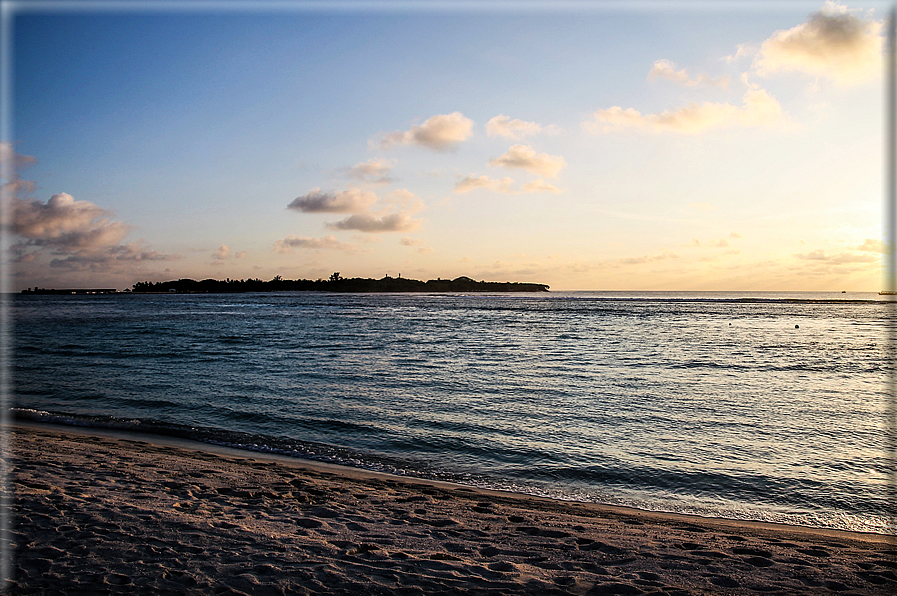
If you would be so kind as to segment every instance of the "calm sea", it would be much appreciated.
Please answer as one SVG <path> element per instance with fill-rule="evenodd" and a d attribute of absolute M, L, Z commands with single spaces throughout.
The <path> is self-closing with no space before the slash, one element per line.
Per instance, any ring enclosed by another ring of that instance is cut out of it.
<path fill-rule="evenodd" d="M 185 295 L 17 296 L 13 299 L 15 415 L 20 418 L 159 433 L 396 473 L 567 499 L 628 505 L 646 509 L 894 534 L 887 501 L 888 323 L 894 320 L 893 307 L 874 294 L 616 293 L 564 293 L 480 295 L 347 295 L 308 293 Z"/>

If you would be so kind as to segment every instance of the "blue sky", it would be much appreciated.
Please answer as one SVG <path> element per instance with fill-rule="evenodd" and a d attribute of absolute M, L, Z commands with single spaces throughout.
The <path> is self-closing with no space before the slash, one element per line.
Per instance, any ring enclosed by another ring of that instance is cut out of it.
<path fill-rule="evenodd" d="M 479 279 L 544 282 L 556 289 L 755 290 L 879 290 L 881 282 L 882 113 L 881 38 L 885 4 L 787 3 L 581 4 L 572 9 L 510 2 L 443 11 L 419 4 L 358 3 L 338 9 L 299 3 L 270 4 L 264 11 L 233 3 L 175 12 L 151 3 L 80 4 L 74 11 L 30 1 L 13 9 L 13 131 L 3 155 L 22 155 L 16 179 L 7 249 L 15 263 L 12 287 L 128 287 L 137 281 L 213 277 L 305 278 L 398 275 L 423 279 L 467 275 Z"/>

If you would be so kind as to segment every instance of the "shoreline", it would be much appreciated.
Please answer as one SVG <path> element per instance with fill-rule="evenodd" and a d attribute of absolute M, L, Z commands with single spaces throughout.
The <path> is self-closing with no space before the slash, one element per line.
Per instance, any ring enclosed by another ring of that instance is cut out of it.
<path fill-rule="evenodd" d="M 16 498 L 13 515 L 14 581 L 10 594 L 90 592 L 105 593 L 357 594 L 362 593 L 700 594 L 813 593 L 888 594 L 897 590 L 897 545 L 894 536 L 644 511 L 623 507 L 563 501 L 388 474 L 165 437 L 129 434 L 125 431 L 19 423 L 8 428 L 13 467 L 11 482 Z"/>
<path fill-rule="evenodd" d="M 792 531 L 833 538 L 841 538 L 893 544 L 897 547 L 897 535 L 827 528 L 772 522 L 705 516 L 695 514 L 658 511 L 622 505 L 559 499 L 509 491 L 485 488 L 454 482 L 400 475 L 272 453 L 242 449 L 183 438 L 142 432 L 132 433 L 127 430 L 68 426 L 63 424 L 23 421 L 16 421 L 11 425 L 14 434 L 16 428 L 39 430 L 45 429 L 56 433 L 101 437 L 159 445 L 246 459 L 275 462 L 291 467 L 329 473 L 356 479 L 384 479 L 416 485 L 468 491 L 489 496 L 574 506 L 590 510 L 650 519 L 656 516 L 657 520 L 690 522 L 724 527 L 747 527 L 777 532 Z"/>

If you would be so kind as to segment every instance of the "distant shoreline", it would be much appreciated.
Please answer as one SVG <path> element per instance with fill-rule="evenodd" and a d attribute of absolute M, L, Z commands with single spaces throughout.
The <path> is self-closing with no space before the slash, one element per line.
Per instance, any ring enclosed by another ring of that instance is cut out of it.
<path fill-rule="evenodd" d="M 362 278 L 343 278 L 337 273 L 333 273 L 328 280 L 286 280 L 278 276 L 269 281 L 259 279 L 223 280 L 207 279 L 200 281 L 184 279 L 161 282 L 137 282 L 131 289 L 120 292 L 116 289 L 106 288 L 51 289 L 41 288 L 22 289 L 21 294 L 64 295 L 173 293 L 177 294 L 305 291 L 351 293 L 390 293 L 403 292 L 407 293 L 490 292 L 514 293 L 519 292 L 549 292 L 549 285 L 537 283 L 476 281 L 464 275 L 452 280 L 437 279 L 424 282 L 419 280 L 386 276 L 380 279 Z"/>

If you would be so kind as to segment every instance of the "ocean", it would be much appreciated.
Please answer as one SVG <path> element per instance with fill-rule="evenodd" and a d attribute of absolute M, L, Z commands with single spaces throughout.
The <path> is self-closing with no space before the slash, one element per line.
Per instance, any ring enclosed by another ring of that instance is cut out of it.
<path fill-rule="evenodd" d="M 387 472 L 562 499 L 623 505 L 652 510 L 889 534 L 897 534 L 887 492 L 894 463 L 888 461 L 888 328 L 895 323 L 894 305 L 873 293 L 764 293 L 556 292 L 532 294 L 341 294 L 286 292 L 249 294 L 16 296 L 12 299 L 13 415 L 18 419 L 161 434 Z"/>

